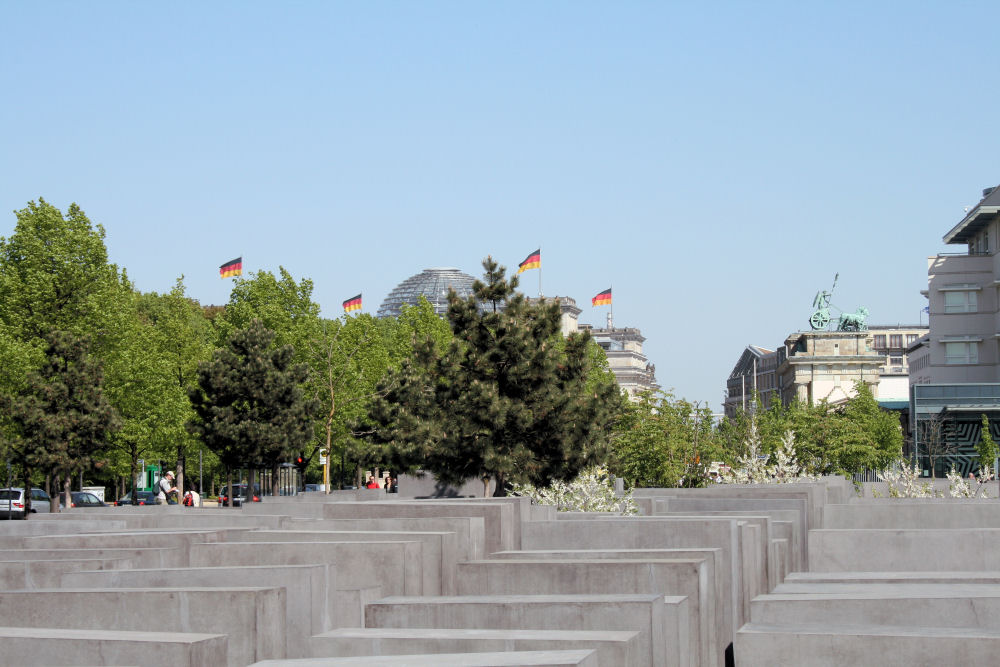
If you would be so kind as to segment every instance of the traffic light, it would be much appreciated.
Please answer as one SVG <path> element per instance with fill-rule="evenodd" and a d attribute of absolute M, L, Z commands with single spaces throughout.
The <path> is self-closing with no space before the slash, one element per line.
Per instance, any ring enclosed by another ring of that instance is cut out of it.
<path fill-rule="evenodd" d="M 305 460 L 302 454 L 300 454 L 296 456 L 295 462 L 296 466 L 300 467 L 304 467 L 305 463 Z"/>

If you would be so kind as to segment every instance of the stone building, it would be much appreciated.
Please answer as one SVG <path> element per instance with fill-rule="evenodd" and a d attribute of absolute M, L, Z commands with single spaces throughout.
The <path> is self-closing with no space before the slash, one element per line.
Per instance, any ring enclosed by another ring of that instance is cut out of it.
<path fill-rule="evenodd" d="M 778 349 L 777 370 L 782 402 L 787 405 L 797 398 L 810 404 L 825 400 L 832 404 L 844 402 L 855 394 L 854 385 L 859 380 L 869 386 L 877 398 L 880 371 L 884 364 L 884 358 L 872 349 L 873 336 L 870 331 L 814 331 L 794 333 L 787 337 L 782 348 Z"/>

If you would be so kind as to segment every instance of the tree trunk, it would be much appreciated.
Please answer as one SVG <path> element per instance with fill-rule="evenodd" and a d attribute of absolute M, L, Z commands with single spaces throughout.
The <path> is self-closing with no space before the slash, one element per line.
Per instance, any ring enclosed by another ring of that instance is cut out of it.
<path fill-rule="evenodd" d="M 70 510 L 72 507 L 71 489 L 72 485 L 72 475 L 68 472 L 63 479 L 63 505 L 66 510 Z"/>
<path fill-rule="evenodd" d="M 277 462 L 273 462 L 271 468 L 271 495 L 276 498 L 280 494 L 279 475 L 279 466 Z"/>
<path fill-rule="evenodd" d="M 180 502 L 184 492 L 184 467 L 185 463 L 182 450 L 178 446 L 178 454 L 175 475 L 175 485 L 178 490 L 178 496 L 181 497 L 177 500 Z"/>
<path fill-rule="evenodd" d="M 24 508 L 24 519 L 27 520 L 30 518 L 31 511 L 31 496 L 30 492 L 31 486 L 31 472 L 28 466 L 25 465 L 23 470 L 24 476 L 24 487 L 25 491 Z"/>
<path fill-rule="evenodd" d="M 226 470 L 227 476 L 227 499 L 228 507 L 232 508 L 233 504 L 233 493 L 232 474 L 232 470 L 230 466 L 227 466 Z"/>

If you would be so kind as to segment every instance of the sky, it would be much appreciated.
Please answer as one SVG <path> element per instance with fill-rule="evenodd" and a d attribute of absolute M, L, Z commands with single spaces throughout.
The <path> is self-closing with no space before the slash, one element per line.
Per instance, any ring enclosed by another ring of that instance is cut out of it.
<path fill-rule="evenodd" d="M 205 305 L 227 303 L 233 281 L 219 279 L 218 265 L 242 255 L 247 272 L 288 270 L 296 279 L 310 278 L 324 317 L 342 316 L 341 301 L 362 292 L 365 312 L 373 313 L 396 284 L 428 267 L 452 266 L 479 277 L 486 255 L 511 268 L 540 247 L 542 293 L 576 298 L 582 322 L 604 326 L 608 308 L 591 308 L 590 297 L 612 286 L 615 327 L 639 327 L 659 383 L 673 394 L 721 411 L 726 379 L 748 343 L 773 349 L 807 324 L 815 294 L 839 277 L 832 301 L 836 312 L 868 307 L 870 324 L 920 323 L 929 254 L 963 251 L 941 239 L 1000 177 L 997 165 L 998 51 L 980 26 L 996 12 L 993 2 L 609 2 L 565 1 L 69 2 L 0 0 L 0 212 L 0 237 L 14 233 L 16 211 L 41 197 L 64 211 L 73 201 L 106 230 L 109 256 L 144 291 L 167 292 L 182 275 L 189 295 Z M 521 274 L 525 293 L 538 294 L 538 270 Z"/>

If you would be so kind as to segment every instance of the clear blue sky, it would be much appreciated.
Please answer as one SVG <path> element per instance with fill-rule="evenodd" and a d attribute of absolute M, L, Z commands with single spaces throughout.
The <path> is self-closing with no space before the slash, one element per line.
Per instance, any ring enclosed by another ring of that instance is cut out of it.
<path fill-rule="evenodd" d="M 873 323 L 916 322 L 923 304 L 927 256 L 947 249 L 940 240 L 987 185 L 998 185 L 996 50 L 989 30 L 996 3 L 714 2 L 27 2 L 0 0 L 0 92 L 0 209 L 10 212 L 41 196 L 63 209 L 74 201 L 106 228 L 109 253 L 143 291 L 167 291 L 182 273 L 190 295 L 204 304 L 226 303 L 232 282 L 218 279 L 217 265 L 242 254 L 248 270 L 288 269 L 296 278 L 311 277 L 325 317 L 339 317 L 343 300 L 360 292 L 370 313 L 397 283 L 429 266 L 455 266 L 475 275 L 489 253 L 511 268 L 541 245 L 544 294 L 573 296 L 584 310 L 580 321 L 603 324 L 607 309 L 591 309 L 589 297 L 613 284 L 615 324 L 641 328 L 661 385 L 719 410 L 726 377 L 746 345 L 778 346 L 789 332 L 806 328 L 814 294 L 841 273 L 833 303 L 847 311 L 866 304 Z M 525 292 L 537 293 L 537 271 L 523 274 Z M 16 218 L 0 216 L 0 236 L 10 235 Z"/>

